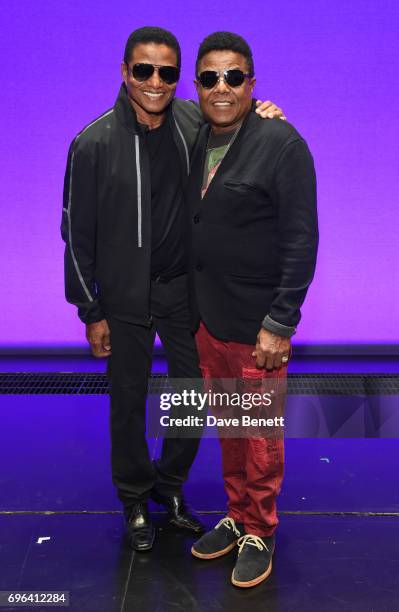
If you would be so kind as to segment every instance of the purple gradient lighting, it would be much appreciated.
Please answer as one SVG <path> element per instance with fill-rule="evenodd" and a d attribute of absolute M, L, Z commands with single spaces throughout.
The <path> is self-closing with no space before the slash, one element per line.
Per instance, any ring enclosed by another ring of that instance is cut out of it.
<path fill-rule="evenodd" d="M 247 4 L 232 0 L 227 11 L 210 0 L 180 3 L 167 0 L 144 3 L 76 1 L 4 3 L 2 14 L 4 26 L 0 41 L 2 62 L 2 93 L 0 102 L 2 119 L 0 200 L 1 206 L 0 245 L 1 347 L 85 346 L 84 328 L 77 317 L 75 308 L 65 303 L 63 285 L 63 245 L 59 232 L 63 178 L 69 141 L 86 124 L 113 104 L 120 84 L 119 67 L 127 35 L 137 27 L 152 24 L 171 29 L 182 43 L 183 69 L 178 94 L 182 97 L 196 97 L 193 85 L 194 62 L 199 43 L 211 30 L 232 30 L 246 37 L 253 49 L 257 79 L 256 96 L 276 102 L 308 142 L 315 158 L 318 180 L 320 227 L 320 250 L 316 276 L 303 309 L 303 318 L 294 341 L 302 343 L 398 343 L 399 269 L 397 251 L 399 229 L 397 165 L 398 157 L 398 57 L 399 5 L 392 1 L 315 2 L 285 1 L 272 5 L 257 1 Z"/>

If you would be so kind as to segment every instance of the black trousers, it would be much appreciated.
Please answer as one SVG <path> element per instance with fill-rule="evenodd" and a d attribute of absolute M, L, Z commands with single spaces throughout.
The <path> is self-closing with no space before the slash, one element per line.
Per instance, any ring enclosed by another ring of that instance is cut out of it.
<path fill-rule="evenodd" d="M 160 459 L 152 462 L 146 439 L 146 403 L 155 334 L 159 335 L 165 350 L 170 378 L 201 378 L 194 338 L 190 330 L 187 288 L 187 276 L 183 275 L 166 282 L 152 281 L 150 305 L 153 322 L 151 327 L 136 325 L 111 317 L 107 318 L 111 334 L 111 354 L 108 360 L 108 373 L 111 383 L 111 410 L 110 414 L 112 479 L 118 491 L 118 496 L 126 508 L 138 501 L 148 500 L 151 489 L 155 488 L 160 494 L 167 495 L 179 494 L 198 450 L 199 439 L 169 438 L 164 439 Z"/>

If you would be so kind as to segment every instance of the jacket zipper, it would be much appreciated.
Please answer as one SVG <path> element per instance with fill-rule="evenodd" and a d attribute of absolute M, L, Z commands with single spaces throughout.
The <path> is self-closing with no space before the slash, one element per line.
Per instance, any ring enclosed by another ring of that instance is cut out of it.
<path fill-rule="evenodd" d="M 142 185 L 141 178 L 140 157 L 139 140 L 139 136 L 135 134 L 135 152 L 136 164 L 137 186 L 137 216 L 138 222 L 137 231 L 138 247 L 141 248 L 142 246 Z"/>

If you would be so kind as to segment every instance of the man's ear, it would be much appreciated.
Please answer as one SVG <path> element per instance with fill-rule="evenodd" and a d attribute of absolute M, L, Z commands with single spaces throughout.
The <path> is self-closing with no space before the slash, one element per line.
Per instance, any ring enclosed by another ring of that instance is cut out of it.
<path fill-rule="evenodd" d="M 196 88 L 197 93 L 199 93 L 200 84 L 198 80 L 197 79 L 193 79 L 195 80 L 193 81 Z"/>
<path fill-rule="evenodd" d="M 249 80 L 250 88 L 252 93 L 255 86 L 256 82 L 256 78 L 255 77 L 251 77 Z"/>
<path fill-rule="evenodd" d="M 122 78 L 126 85 L 127 81 L 128 75 L 128 70 L 126 65 L 125 62 L 122 62 L 121 65 L 121 72 Z"/>

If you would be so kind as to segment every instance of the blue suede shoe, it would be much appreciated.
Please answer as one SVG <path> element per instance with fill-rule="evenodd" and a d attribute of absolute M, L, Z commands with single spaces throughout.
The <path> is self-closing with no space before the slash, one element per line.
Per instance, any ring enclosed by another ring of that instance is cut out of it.
<path fill-rule="evenodd" d="M 210 531 L 206 533 L 197 541 L 193 544 L 191 551 L 194 557 L 205 559 L 213 559 L 224 555 L 231 551 L 236 545 L 239 539 L 244 533 L 244 526 L 239 523 L 235 523 L 234 519 L 229 517 L 225 517 Z"/>
<path fill-rule="evenodd" d="M 238 587 L 248 588 L 259 584 L 268 578 L 272 569 L 272 557 L 275 545 L 275 536 L 265 537 L 260 537 L 255 535 L 247 534 L 240 538 L 238 542 L 239 550 L 237 561 L 231 577 L 232 584 Z"/>

